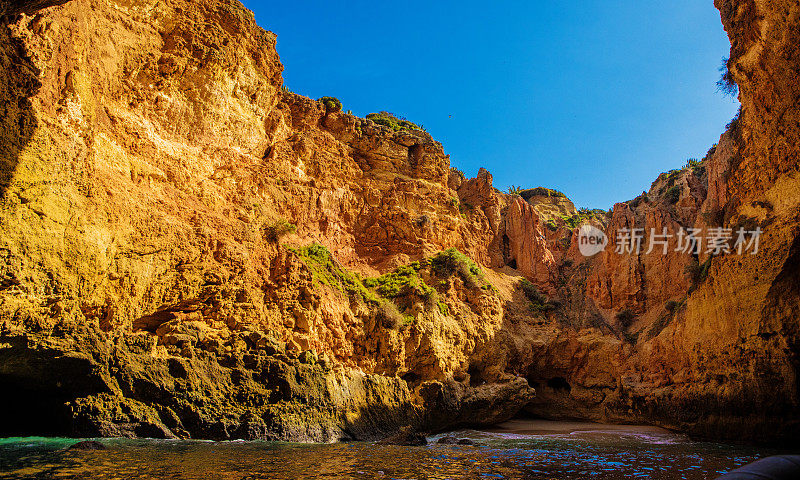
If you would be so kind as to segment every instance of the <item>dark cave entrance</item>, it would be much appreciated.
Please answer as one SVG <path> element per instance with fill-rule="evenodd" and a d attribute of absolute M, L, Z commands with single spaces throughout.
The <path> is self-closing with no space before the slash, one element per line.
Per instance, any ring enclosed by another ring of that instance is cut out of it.
<path fill-rule="evenodd" d="M 4 392 L 0 397 L 0 437 L 35 436 L 69 436 L 71 429 L 71 414 L 67 402 L 73 399 L 65 389 L 52 388 L 52 385 L 38 385 L 32 384 L 32 379 L 24 379 L 3 375 L 0 378 L 0 388 Z"/>
<path fill-rule="evenodd" d="M 70 436 L 74 434 L 72 414 L 67 402 L 108 389 L 94 370 L 94 365 L 89 359 L 65 355 L 61 352 L 42 350 L 31 350 L 22 345 L 24 340 L 16 338 L 11 340 L 12 347 L 0 350 L 0 430 L 0 437 L 26 436 Z"/>
<path fill-rule="evenodd" d="M 517 268 L 517 262 L 515 258 L 513 258 L 511 254 L 510 239 L 507 234 L 504 234 L 502 238 L 502 253 L 504 266 L 505 265 L 515 269 Z"/>
<path fill-rule="evenodd" d="M 571 392 L 571 386 L 564 377 L 555 377 L 548 380 L 546 386 L 556 391 Z"/>
<path fill-rule="evenodd" d="M 482 376 L 479 368 L 475 365 L 470 365 L 467 372 L 469 376 L 469 382 L 471 387 L 476 387 L 481 385 L 485 382 Z"/>

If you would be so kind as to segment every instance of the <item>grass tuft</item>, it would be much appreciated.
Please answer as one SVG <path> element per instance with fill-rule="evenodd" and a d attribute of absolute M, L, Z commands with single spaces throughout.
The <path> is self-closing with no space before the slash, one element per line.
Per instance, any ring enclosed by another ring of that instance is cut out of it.
<path fill-rule="evenodd" d="M 555 304 L 548 299 L 545 295 L 543 295 L 535 285 L 524 277 L 518 284 L 524 295 L 530 302 L 530 310 L 535 313 L 551 311 L 551 310 L 555 309 Z"/>
<path fill-rule="evenodd" d="M 293 224 L 282 218 L 277 220 L 273 223 L 264 227 L 264 234 L 269 241 L 273 242 L 277 242 L 284 236 L 295 232 L 297 227 Z"/>
<path fill-rule="evenodd" d="M 320 283 L 350 294 L 358 295 L 367 302 L 375 304 L 379 303 L 378 297 L 366 288 L 359 275 L 344 268 L 336 261 L 326 247 L 316 243 L 302 248 L 289 248 L 289 250 L 296 254 L 311 272 L 315 283 Z"/>

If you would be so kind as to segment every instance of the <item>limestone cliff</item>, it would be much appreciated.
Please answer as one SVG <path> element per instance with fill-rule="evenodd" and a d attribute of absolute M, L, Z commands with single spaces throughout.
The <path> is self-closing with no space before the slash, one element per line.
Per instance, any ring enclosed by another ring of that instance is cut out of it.
<path fill-rule="evenodd" d="M 3 18 L 3 75 L 2 235 L 0 380 L 15 395 L 3 397 L 4 434 L 136 435 L 207 438 L 262 438 L 322 441 L 374 437 L 408 424 L 433 430 L 476 420 L 489 423 L 511 416 L 534 395 L 525 380 L 506 373 L 506 343 L 526 337 L 522 326 L 507 326 L 506 307 L 514 293 L 510 280 L 470 267 L 471 261 L 456 255 L 435 268 L 428 258 L 454 246 L 487 264 L 488 256 L 477 239 L 494 227 L 464 220 L 456 192 L 448 188 L 449 163 L 440 146 L 422 131 L 395 131 L 283 90 L 274 35 L 259 28 L 239 2 L 128 2 L 75 0 L 48 8 L 32 2 Z M 414 261 L 423 261 L 399 275 L 376 279 L 370 288 L 356 272 L 372 278 Z"/>
<path fill-rule="evenodd" d="M 797 181 L 797 6 L 793 2 L 717 1 L 732 42 L 730 69 L 741 89 L 742 114 L 700 165 L 661 175 L 647 193 L 608 212 L 580 211 L 558 192 L 537 188 L 514 196 L 497 192 L 486 169 L 470 180 L 451 168 L 441 145 L 419 128 L 396 129 L 342 112 L 338 104 L 307 99 L 284 89 L 274 35 L 259 28 L 250 13 L 234 0 L 67 0 L 14 2 L 1 7 L 0 96 L 4 113 L 0 157 L 0 379 L 5 391 L 0 410 L 8 417 L 0 434 L 49 434 L 270 439 L 321 441 L 374 438 L 406 425 L 429 430 L 501 421 L 524 408 L 537 415 L 655 423 L 696 434 L 770 440 L 796 436 L 798 270 L 800 262 Z M 589 222 L 612 236 L 623 228 L 761 225 L 766 234 L 756 256 L 620 255 L 611 250 L 587 259 L 577 251 L 577 226 Z"/>

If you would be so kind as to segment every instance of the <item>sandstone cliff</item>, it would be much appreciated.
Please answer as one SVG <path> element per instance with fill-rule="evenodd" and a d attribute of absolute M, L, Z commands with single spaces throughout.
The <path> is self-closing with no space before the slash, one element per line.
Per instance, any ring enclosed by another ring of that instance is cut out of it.
<path fill-rule="evenodd" d="M 741 89 L 742 114 L 699 166 L 662 174 L 645 194 L 608 212 L 578 212 L 567 198 L 539 188 L 515 197 L 497 192 L 486 169 L 470 180 L 451 168 L 441 146 L 421 129 L 393 129 L 284 90 L 274 35 L 256 26 L 252 14 L 235 1 L 72 0 L 15 2 L 2 7 L 0 91 L 4 111 L 0 162 L 0 385 L 16 394 L 3 397 L 0 412 L 11 412 L 0 434 L 49 434 L 268 439 L 327 441 L 381 436 L 405 425 L 431 430 L 501 421 L 524 408 L 537 415 L 655 423 L 701 435 L 772 440 L 796 436 L 799 237 L 797 167 L 797 5 L 791 2 L 716 1 L 732 43 L 730 68 Z M 766 232 L 756 256 L 620 255 L 610 250 L 587 259 L 577 251 L 577 226 L 591 222 L 612 237 L 619 229 L 759 225 Z"/>

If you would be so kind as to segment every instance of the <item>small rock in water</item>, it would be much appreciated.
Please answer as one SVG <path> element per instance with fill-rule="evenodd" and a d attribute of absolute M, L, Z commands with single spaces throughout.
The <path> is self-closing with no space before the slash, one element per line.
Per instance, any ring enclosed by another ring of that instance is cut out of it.
<path fill-rule="evenodd" d="M 423 434 L 416 432 L 409 426 L 405 427 L 402 427 L 397 434 L 387 437 L 377 442 L 378 444 L 408 446 L 418 446 L 427 445 L 427 439 Z"/>
<path fill-rule="evenodd" d="M 446 436 L 441 438 L 437 442 L 438 444 L 459 445 L 476 445 L 474 441 L 470 439 L 464 438 L 460 439 L 456 437 L 452 436 Z"/>
<path fill-rule="evenodd" d="M 450 436 L 446 436 L 441 438 L 436 442 L 439 444 L 456 444 L 458 443 L 458 439 L 456 437 Z"/>
<path fill-rule="evenodd" d="M 108 447 L 97 441 L 82 441 L 72 445 L 68 447 L 68 450 L 104 450 Z"/>

